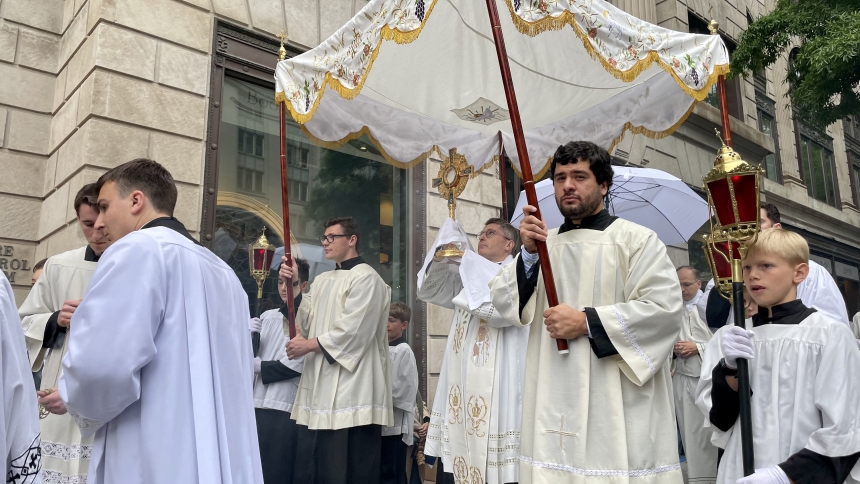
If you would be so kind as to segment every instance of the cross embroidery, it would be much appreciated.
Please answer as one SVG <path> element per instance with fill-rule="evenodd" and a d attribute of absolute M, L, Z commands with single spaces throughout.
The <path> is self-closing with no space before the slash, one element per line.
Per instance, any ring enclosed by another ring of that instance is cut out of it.
<path fill-rule="evenodd" d="M 560 430 L 553 430 L 549 429 L 545 430 L 545 432 L 559 435 L 559 442 L 560 448 L 563 452 L 563 437 L 574 437 L 578 435 L 576 433 L 568 432 L 564 431 L 564 417 L 565 416 L 561 415 L 560 424 Z"/>

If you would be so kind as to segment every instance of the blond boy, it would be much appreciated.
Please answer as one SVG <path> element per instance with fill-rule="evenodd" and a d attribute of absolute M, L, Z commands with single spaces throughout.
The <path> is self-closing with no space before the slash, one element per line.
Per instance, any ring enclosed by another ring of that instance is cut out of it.
<path fill-rule="evenodd" d="M 743 263 L 744 282 L 759 311 L 746 322 L 747 329 L 726 325 L 716 333 L 705 353 L 697 402 L 708 418 L 705 423 L 712 428 L 714 444 L 725 449 L 718 471 L 718 483 L 757 484 L 818 484 L 852 482 L 860 475 L 860 470 L 852 470 L 860 457 L 860 383 L 855 376 L 860 373 L 860 351 L 846 325 L 804 305 L 797 297 L 797 287 L 808 274 L 809 248 L 801 236 L 784 230 L 769 230 L 761 233 Z M 738 358 L 748 358 L 752 393 L 752 414 L 756 473 L 743 478 L 740 433 L 738 426 L 737 362 Z"/>

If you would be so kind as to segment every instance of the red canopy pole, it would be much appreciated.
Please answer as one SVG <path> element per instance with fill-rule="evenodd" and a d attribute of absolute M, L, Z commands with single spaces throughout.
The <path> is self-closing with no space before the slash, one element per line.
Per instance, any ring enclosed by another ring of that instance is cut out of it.
<path fill-rule="evenodd" d="M 717 83 L 719 106 L 721 117 L 722 133 L 725 144 L 729 147 L 733 147 L 730 126 L 728 107 L 726 92 L 725 79 L 725 75 L 719 75 Z"/>
<path fill-rule="evenodd" d="M 526 145 L 520 116 L 501 27 L 495 0 L 486 0 L 489 15 L 500 69 L 511 121 L 516 146 L 521 168 L 528 204 L 538 209 L 535 215 L 542 220 Z M 559 304 L 548 254 L 545 242 L 536 241 L 540 266 L 546 291 L 549 306 L 554 307 Z M 569 354 L 567 339 L 556 339 L 557 347 L 560 354 Z"/>
<path fill-rule="evenodd" d="M 284 250 L 284 254 L 287 260 L 287 264 L 293 266 L 293 260 L 291 252 L 291 238 L 289 208 L 288 183 L 287 170 L 287 139 L 286 104 L 287 100 L 284 97 L 279 104 L 280 146 L 280 171 L 281 177 Z M 297 333 L 295 322 L 295 305 L 293 291 L 292 280 L 287 285 L 288 326 L 290 339 L 294 339 Z M 279 52 L 279 61 L 286 59 L 286 51 L 283 44 L 284 36 L 282 40 Z"/>

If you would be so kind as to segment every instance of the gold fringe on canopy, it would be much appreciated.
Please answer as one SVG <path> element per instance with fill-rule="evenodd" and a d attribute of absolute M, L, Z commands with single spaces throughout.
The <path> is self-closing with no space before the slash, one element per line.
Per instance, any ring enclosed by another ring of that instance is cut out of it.
<path fill-rule="evenodd" d="M 558 17 L 546 17 L 534 22 L 528 22 L 516 14 L 511 0 L 505 0 L 513 23 L 519 32 L 532 38 L 544 32 L 560 30 L 569 25 L 577 36 L 592 59 L 599 61 L 606 71 L 624 82 L 631 82 L 655 62 L 664 70 L 671 75 L 684 92 L 698 101 L 703 100 L 708 94 L 712 85 L 717 82 L 720 75 L 726 74 L 730 71 L 729 64 L 716 65 L 701 89 L 695 90 L 686 85 L 678 76 L 672 67 L 664 62 L 655 51 L 650 51 L 646 57 L 637 61 L 631 69 L 622 71 L 610 64 L 589 42 L 587 33 L 583 31 L 575 20 L 575 14 L 567 9 Z"/>
<path fill-rule="evenodd" d="M 345 86 L 329 72 L 326 72 L 322 85 L 311 108 L 304 114 L 296 112 L 292 105 L 286 97 L 284 92 L 276 92 L 276 103 L 285 102 L 288 110 L 295 121 L 300 124 L 308 122 L 314 115 L 325 92 L 326 87 L 330 87 L 345 99 L 350 100 L 359 95 L 376 59 L 379 54 L 383 40 L 392 40 L 398 44 L 407 44 L 412 42 L 417 38 L 429 19 L 438 0 L 432 0 L 427 8 L 421 25 L 412 31 L 404 32 L 386 25 L 382 26 L 379 40 L 373 50 L 371 57 L 359 83 L 354 87 L 350 88 Z"/>
<path fill-rule="evenodd" d="M 641 134 L 653 139 L 661 139 L 672 135 L 688 118 L 692 113 L 698 101 L 693 100 L 690 107 L 680 119 L 676 123 L 666 130 L 659 132 L 650 130 L 641 126 L 635 126 L 629 122 L 625 123 L 620 135 L 614 139 L 607 151 L 611 152 L 618 143 L 622 141 L 625 135 L 629 132 L 634 134 Z M 547 173 L 550 168 L 553 158 L 551 155 L 546 164 L 539 173 L 533 175 L 535 180 L 539 180 Z M 522 174 L 512 162 L 511 166 L 519 178 L 523 179 Z"/>

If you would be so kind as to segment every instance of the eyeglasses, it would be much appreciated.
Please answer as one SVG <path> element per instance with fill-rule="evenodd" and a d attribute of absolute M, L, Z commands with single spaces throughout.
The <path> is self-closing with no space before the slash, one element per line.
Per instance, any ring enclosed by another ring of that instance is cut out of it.
<path fill-rule="evenodd" d="M 293 287 L 298 287 L 300 285 L 300 281 L 293 281 L 292 284 Z"/>
<path fill-rule="evenodd" d="M 320 244 L 321 243 L 325 243 L 327 240 L 331 245 L 337 237 L 350 237 L 350 235 L 346 234 L 327 234 L 329 235 L 324 235 L 319 237 Z"/>
<path fill-rule="evenodd" d="M 492 229 L 488 229 L 477 234 L 477 238 L 480 240 L 483 236 L 487 239 L 489 239 L 493 237 L 498 234 L 499 235 L 508 240 L 512 240 L 511 239 L 503 235 L 503 234 Z"/>

